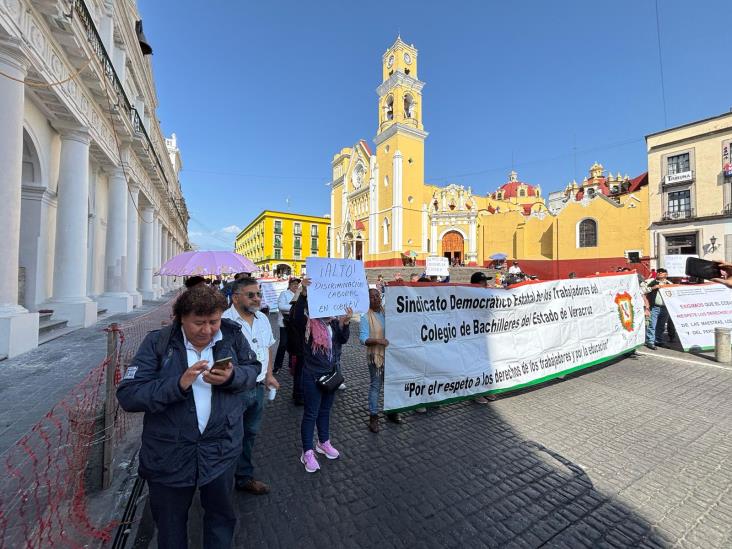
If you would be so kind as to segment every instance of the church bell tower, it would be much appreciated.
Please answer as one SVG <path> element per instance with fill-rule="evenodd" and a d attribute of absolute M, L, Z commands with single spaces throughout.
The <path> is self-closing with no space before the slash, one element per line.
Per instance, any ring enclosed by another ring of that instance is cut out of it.
<path fill-rule="evenodd" d="M 423 201 L 424 169 L 424 141 L 428 134 L 424 130 L 422 116 L 422 90 L 425 84 L 418 79 L 418 52 L 414 46 L 406 44 L 399 36 L 382 56 L 382 84 L 377 88 L 378 100 L 378 126 L 375 138 L 378 172 L 378 210 L 384 212 L 379 222 L 378 255 L 389 263 L 399 264 L 401 253 L 406 251 L 423 252 L 422 217 L 420 210 Z"/>

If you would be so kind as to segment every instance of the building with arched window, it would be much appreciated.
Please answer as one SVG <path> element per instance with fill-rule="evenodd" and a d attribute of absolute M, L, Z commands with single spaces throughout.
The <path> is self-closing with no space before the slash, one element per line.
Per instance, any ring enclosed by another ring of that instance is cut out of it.
<path fill-rule="evenodd" d="M 0 356 L 13 356 L 34 347 L 47 336 L 45 328 L 90 326 L 96 322 L 98 311 L 129 312 L 144 299 L 155 299 L 181 282 L 169 277 L 153 276 L 161 264 L 189 246 L 187 231 L 188 215 L 178 178 L 182 165 L 176 137 L 164 138 L 155 113 L 158 102 L 151 65 L 146 57 L 152 50 L 138 32 L 141 22 L 135 1 L 80 0 L 64 4 L 64 10 L 54 3 L 10 2 L 0 8 L 0 233 Z"/>

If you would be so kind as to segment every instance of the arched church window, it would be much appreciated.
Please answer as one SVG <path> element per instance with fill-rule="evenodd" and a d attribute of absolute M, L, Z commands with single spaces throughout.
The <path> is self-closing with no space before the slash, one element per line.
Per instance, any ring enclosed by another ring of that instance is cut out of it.
<path fill-rule="evenodd" d="M 384 113 L 385 111 L 384 119 L 388 121 L 393 119 L 393 96 L 389 95 L 386 99 L 384 107 Z"/>
<path fill-rule="evenodd" d="M 384 245 L 388 245 L 389 241 L 389 222 L 387 218 L 384 218 L 383 223 L 383 243 Z"/>
<path fill-rule="evenodd" d="M 387 187 L 388 187 L 389 183 L 389 179 L 388 176 L 384 176 L 384 186 Z"/>
<path fill-rule="evenodd" d="M 405 118 L 414 118 L 415 112 L 415 103 L 413 97 L 409 94 L 405 94 L 404 99 L 404 108 Z"/>
<path fill-rule="evenodd" d="M 578 226 L 578 247 L 582 248 L 587 247 L 597 247 L 597 222 L 592 219 L 583 219 Z"/>

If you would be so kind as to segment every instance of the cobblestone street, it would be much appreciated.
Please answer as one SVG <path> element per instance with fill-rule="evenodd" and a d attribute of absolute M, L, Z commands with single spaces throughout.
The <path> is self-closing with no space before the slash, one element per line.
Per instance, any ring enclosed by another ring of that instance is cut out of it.
<path fill-rule="evenodd" d="M 236 495 L 240 518 L 237 547 L 301 547 L 323 542 L 335 547 L 537 547 L 541 546 L 646 547 L 732 547 L 732 372 L 702 358 L 665 351 L 672 358 L 642 354 L 534 390 L 506 397 L 486 406 L 468 402 L 408 415 L 403 426 L 382 422 L 379 435 L 367 431 L 366 391 L 368 376 L 363 350 L 355 337 L 345 349 L 343 365 L 348 387 L 337 395 L 331 426 L 333 444 L 343 452 L 339 461 L 320 460 L 321 472 L 307 475 L 300 463 L 299 422 L 302 409 L 294 406 L 289 398 L 291 376 L 282 372 L 283 387 L 275 401 L 267 405 L 262 429 L 255 448 L 255 476 L 270 483 L 273 491 L 267 496 Z M 351 334 L 359 333 L 355 322 Z"/>

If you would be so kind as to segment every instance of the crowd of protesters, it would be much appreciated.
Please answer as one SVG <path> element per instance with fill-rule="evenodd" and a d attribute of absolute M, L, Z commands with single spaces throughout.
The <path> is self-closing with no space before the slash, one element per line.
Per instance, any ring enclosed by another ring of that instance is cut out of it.
<path fill-rule="evenodd" d="M 187 515 L 197 489 L 204 513 L 203 547 L 231 547 L 236 521 L 233 503 L 233 488 L 257 495 L 267 494 L 271 487 L 255 477 L 251 454 L 261 426 L 266 397 L 273 398 L 280 386 L 276 377 L 288 357 L 288 370 L 293 376 L 292 401 L 303 409 L 300 425 L 301 451 L 299 459 L 308 474 L 320 470 L 318 455 L 330 460 L 338 459 L 342 453 L 331 442 L 330 419 L 338 388 L 345 387 L 340 369 L 341 347 L 349 341 L 353 310 L 347 309 L 341 317 L 311 318 L 308 311 L 307 292 L 311 281 L 292 277 L 277 301 L 279 344 L 274 336 L 268 316 L 262 313 L 262 293 L 258 281 L 243 272 L 230 281 L 208 281 L 202 277 L 189 277 L 185 290 L 175 302 L 173 324 L 148 334 L 118 387 L 117 396 L 124 411 L 145 413 L 139 462 L 139 475 L 148 481 L 151 513 L 158 529 L 158 548 L 187 547 Z M 383 294 L 387 283 L 381 274 L 369 292 L 369 310 L 360 317 L 359 342 L 364 346 L 370 384 L 364 399 L 368 409 L 368 430 L 379 433 L 379 403 L 383 389 L 387 341 Z M 661 343 L 665 331 L 673 332 L 660 288 L 669 283 L 667 270 L 660 268 L 641 284 L 648 321 L 646 343 L 651 350 Z M 482 271 L 473 274 L 469 283 L 486 288 L 499 287 L 528 279 L 515 260 L 507 271 L 499 270 L 493 278 Z M 719 264 L 724 277 L 713 280 L 732 288 L 732 264 Z M 449 282 L 449 278 L 438 277 L 412 274 L 409 282 Z M 386 419 L 397 424 L 404 422 L 400 414 L 389 413 Z M 478 396 L 473 400 L 484 405 L 495 397 Z M 402 282 L 401 272 L 396 274 L 395 281 Z"/>

